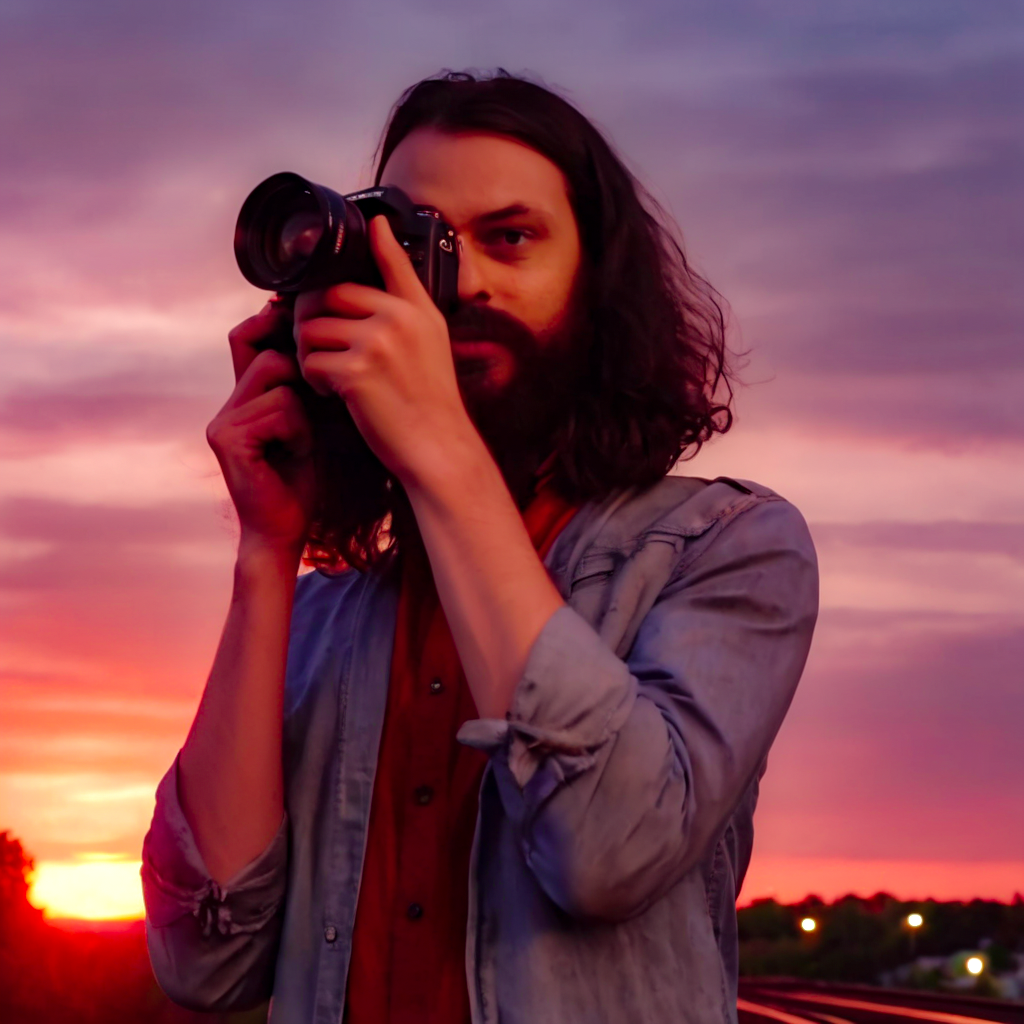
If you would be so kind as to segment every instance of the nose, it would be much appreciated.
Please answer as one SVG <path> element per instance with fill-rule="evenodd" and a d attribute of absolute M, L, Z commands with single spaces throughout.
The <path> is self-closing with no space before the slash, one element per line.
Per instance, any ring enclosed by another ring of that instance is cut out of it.
<path fill-rule="evenodd" d="M 471 244 L 465 244 L 460 236 L 459 246 L 458 296 L 460 303 L 479 302 L 485 302 L 491 297 L 485 281 L 483 265 L 479 254 L 475 253 Z"/>

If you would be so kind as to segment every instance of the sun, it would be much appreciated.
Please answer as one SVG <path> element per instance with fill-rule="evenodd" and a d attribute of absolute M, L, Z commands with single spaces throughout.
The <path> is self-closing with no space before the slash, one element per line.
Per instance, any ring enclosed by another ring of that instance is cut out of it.
<path fill-rule="evenodd" d="M 32 873 L 28 897 L 31 903 L 42 910 L 46 918 L 70 918 L 88 920 L 121 920 L 141 918 L 144 914 L 140 874 L 141 862 L 125 860 L 114 856 L 98 854 L 83 854 L 75 862 L 40 861 Z"/>

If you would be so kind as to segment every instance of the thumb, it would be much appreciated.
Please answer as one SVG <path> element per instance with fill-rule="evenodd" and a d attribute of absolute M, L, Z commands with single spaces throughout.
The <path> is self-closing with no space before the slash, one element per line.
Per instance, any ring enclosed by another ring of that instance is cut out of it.
<path fill-rule="evenodd" d="M 369 227 L 369 235 L 371 251 L 383 278 L 387 292 L 410 301 L 419 301 L 427 295 L 407 253 L 395 237 L 390 224 L 385 215 L 378 215 L 371 220 Z"/>

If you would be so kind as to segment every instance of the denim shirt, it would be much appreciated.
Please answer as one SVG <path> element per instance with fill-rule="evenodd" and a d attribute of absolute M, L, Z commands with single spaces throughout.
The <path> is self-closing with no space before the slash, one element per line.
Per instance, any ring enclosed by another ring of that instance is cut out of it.
<path fill-rule="evenodd" d="M 736 1023 L 737 952 L 735 900 L 750 857 L 759 779 L 806 660 L 817 611 L 817 567 L 809 532 L 797 509 L 766 488 L 746 482 L 668 476 L 648 491 L 624 491 L 582 507 L 551 548 L 545 562 L 566 603 L 546 623 L 529 654 L 506 719 L 468 721 L 457 738 L 488 753 L 470 869 L 466 970 L 474 1024 Z M 177 799 L 176 763 L 160 783 L 153 822 L 143 848 L 143 876 L 150 955 L 159 983 L 175 1002 L 208 1011 L 244 1008 L 272 996 L 271 1024 L 340 1024 L 395 627 L 398 581 L 389 573 L 349 571 L 333 577 L 311 572 L 297 580 L 285 693 L 284 760 L 287 814 L 265 851 L 222 887 L 211 879 Z"/>

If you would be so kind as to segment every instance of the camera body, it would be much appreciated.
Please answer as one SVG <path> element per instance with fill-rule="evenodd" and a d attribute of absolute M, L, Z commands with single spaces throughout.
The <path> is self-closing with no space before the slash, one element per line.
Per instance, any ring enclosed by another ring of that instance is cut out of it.
<path fill-rule="evenodd" d="M 238 266 L 247 280 L 259 288 L 285 294 L 318 289 L 349 281 L 382 288 L 383 282 L 369 247 L 368 222 L 379 214 L 386 216 L 397 240 L 406 251 L 424 288 L 442 312 L 448 313 L 458 301 L 458 259 L 456 234 L 435 209 L 414 204 L 400 188 L 384 185 L 342 195 L 290 172 L 281 172 L 260 183 L 244 201 L 236 226 L 234 246 Z"/>

